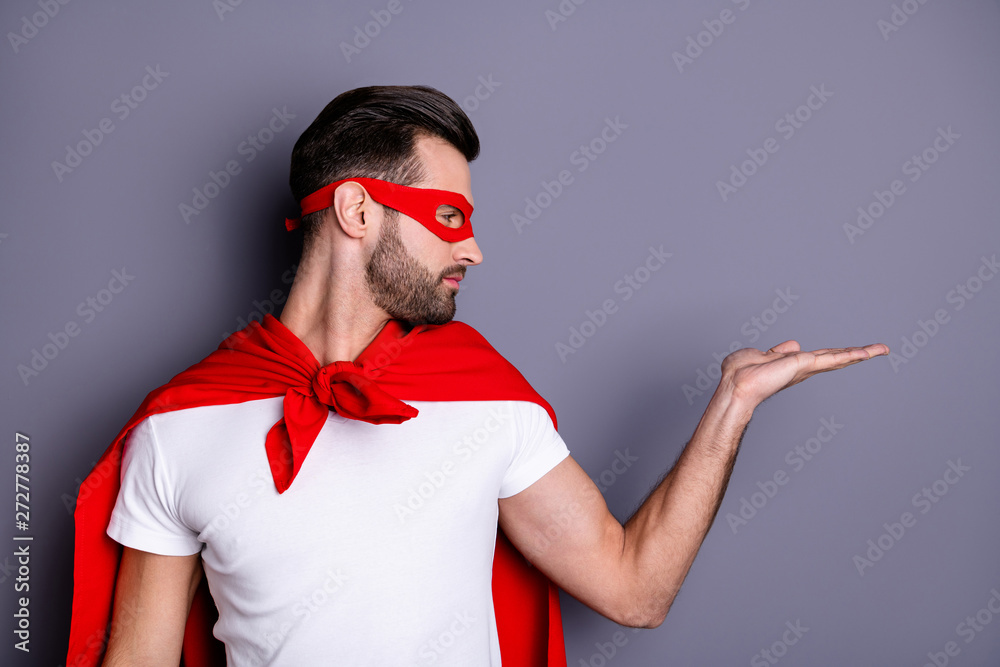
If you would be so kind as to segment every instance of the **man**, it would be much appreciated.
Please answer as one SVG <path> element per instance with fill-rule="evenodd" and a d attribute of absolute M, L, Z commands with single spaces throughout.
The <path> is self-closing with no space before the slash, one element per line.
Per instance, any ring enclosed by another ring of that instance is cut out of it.
<path fill-rule="evenodd" d="M 764 352 L 745 348 L 726 357 L 719 386 L 679 460 L 624 527 L 610 514 L 600 493 L 558 436 L 550 407 L 514 379 L 499 395 L 490 388 L 501 371 L 461 371 L 452 387 L 423 387 L 418 379 L 392 382 L 393 355 L 409 360 L 404 345 L 451 334 L 459 357 L 476 334 L 453 319 L 460 280 L 483 257 L 471 232 L 472 191 L 468 163 L 478 155 L 478 139 L 467 117 L 451 99 L 427 87 L 368 87 L 336 97 L 304 133 L 293 150 L 291 186 L 303 209 L 303 255 L 281 318 L 251 327 L 226 342 L 236 346 L 242 336 L 277 340 L 308 360 L 308 376 L 346 372 L 339 387 L 318 380 L 298 393 L 174 410 L 145 417 L 130 431 L 122 462 L 122 483 L 107 534 L 123 545 L 106 665 L 176 664 L 202 563 L 221 617 L 215 627 L 231 664 L 500 665 L 501 654 L 489 582 L 497 524 L 532 564 L 568 593 L 619 624 L 653 629 L 662 623 L 718 510 L 745 429 L 757 405 L 772 394 L 816 374 L 889 353 L 885 345 L 804 352 L 791 340 Z M 403 369 L 432 373 L 448 361 L 448 345 L 435 344 L 432 363 L 406 362 Z M 370 363 L 389 331 L 398 348 L 383 347 L 384 363 Z M 312 392 L 325 396 L 321 416 L 313 412 Z"/>

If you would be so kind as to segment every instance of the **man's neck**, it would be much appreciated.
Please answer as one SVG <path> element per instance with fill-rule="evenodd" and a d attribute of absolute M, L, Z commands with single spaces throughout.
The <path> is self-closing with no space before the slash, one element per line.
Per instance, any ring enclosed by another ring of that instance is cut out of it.
<path fill-rule="evenodd" d="M 334 271 L 328 262 L 304 262 L 297 273 L 279 320 L 307 346 L 322 366 L 338 361 L 354 361 L 375 338 L 391 317 L 364 297 L 363 283 L 364 277 L 356 271 Z"/>

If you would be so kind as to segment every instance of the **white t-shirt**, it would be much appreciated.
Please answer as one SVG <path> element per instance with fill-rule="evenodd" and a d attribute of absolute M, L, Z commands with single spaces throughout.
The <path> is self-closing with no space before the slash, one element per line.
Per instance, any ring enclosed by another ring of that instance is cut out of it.
<path fill-rule="evenodd" d="M 343 417 L 332 411 L 288 491 L 277 494 L 264 450 L 265 434 L 282 415 L 282 396 L 236 404 L 200 407 L 149 416 L 129 433 L 122 462 L 122 485 L 107 533 L 126 547 L 167 555 L 201 554 L 210 590 L 221 614 L 213 634 L 225 644 L 229 665 L 454 665 L 464 667 L 501 664 L 491 592 L 492 563 L 498 516 L 497 500 L 523 491 L 570 454 L 543 407 L 529 401 L 408 401 L 420 414 L 404 423 L 375 425 Z"/>

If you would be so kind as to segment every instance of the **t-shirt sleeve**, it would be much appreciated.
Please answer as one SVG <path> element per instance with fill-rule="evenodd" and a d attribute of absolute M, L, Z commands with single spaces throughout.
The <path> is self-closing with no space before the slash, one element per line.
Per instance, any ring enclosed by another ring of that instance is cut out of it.
<path fill-rule="evenodd" d="M 154 422 L 147 417 L 131 429 L 124 444 L 125 448 L 122 460 L 121 487 L 107 530 L 108 536 L 125 546 L 161 555 L 184 556 L 200 552 L 202 544 L 197 538 L 197 533 L 183 524 L 178 517 L 172 484 L 157 441 Z"/>
<path fill-rule="evenodd" d="M 500 489 L 499 498 L 506 498 L 521 492 L 542 477 L 570 454 L 566 445 L 556 430 L 548 413 L 541 405 L 531 402 L 515 401 L 514 406 L 516 418 L 516 447 L 513 458 L 506 472 Z"/>

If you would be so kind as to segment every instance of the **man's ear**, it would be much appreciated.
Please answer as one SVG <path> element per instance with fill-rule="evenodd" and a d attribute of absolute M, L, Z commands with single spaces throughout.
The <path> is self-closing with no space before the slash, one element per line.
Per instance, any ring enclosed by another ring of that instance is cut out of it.
<path fill-rule="evenodd" d="M 338 186 L 335 193 L 333 205 L 331 209 L 337 223 L 345 234 L 353 238 L 362 238 L 368 233 L 372 226 L 370 221 L 375 212 L 374 207 L 375 202 L 361 185 L 355 182 L 348 182 Z M 369 215 L 367 220 L 365 214 Z"/>

